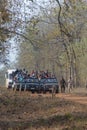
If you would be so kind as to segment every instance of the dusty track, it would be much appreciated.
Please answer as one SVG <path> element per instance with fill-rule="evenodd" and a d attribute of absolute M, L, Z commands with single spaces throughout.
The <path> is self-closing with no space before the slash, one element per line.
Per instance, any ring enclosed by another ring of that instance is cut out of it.
<path fill-rule="evenodd" d="M 55 97 L 57 97 L 61 99 L 70 100 L 74 102 L 78 102 L 78 103 L 87 105 L 87 89 L 85 88 L 77 88 L 76 90 L 76 88 L 72 90 L 71 93 L 68 93 L 67 89 L 65 93 L 59 93 L 54 96 Z M 45 94 L 40 94 L 34 93 L 36 94 L 32 94 L 29 92 L 18 92 L 16 93 L 20 96 L 25 96 L 26 98 L 26 93 L 28 97 L 29 96 L 36 98 L 34 97 L 44 97 L 42 98 L 47 97 L 52 97 L 52 94 L 47 93 Z M 11 96 L 15 94 L 15 93 L 11 91 L 7 91 L 6 89 L 2 89 L 0 92 L 0 98 L 3 94 L 4 96 L 6 92 L 6 96 L 7 95 L 11 94 Z"/>
<path fill-rule="evenodd" d="M 70 92 L 72 93 L 68 93 L 68 92 L 56 94 L 55 97 L 57 97 L 63 99 L 68 100 L 82 104 L 83 104 L 87 105 L 87 89 L 83 88 L 76 88 L 78 89 L 74 89 Z M 47 96 L 48 96 L 48 97 L 52 95 L 48 94 L 44 95 Z"/>
<path fill-rule="evenodd" d="M 83 96 L 71 94 L 60 94 L 55 96 L 58 96 L 56 97 L 62 98 L 67 100 L 71 100 L 71 101 L 80 103 L 81 104 L 87 104 L 87 96 Z"/>
<path fill-rule="evenodd" d="M 67 130 L 73 130 L 75 127 L 75 130 L 87 130 L 87 90 L 84 88 L 73 89 L 69 94 L 67 90 L 66 91 L 65 93 L 59 93 L 54 96 L 52 100 L 52 93 L 40 94 L 35 93 L 33 94 L 30 92 L 24 92 L 8 90 L 5 88 L 1 88 L 0 91 L 0 129 L 3 130 L 42 130 L 40 129 L 47 130 L 57 130 L 57 128 L 60 130 L 65 130 L 67 127 Z M 32 129 L 31 127 L 32 125 Z"/>

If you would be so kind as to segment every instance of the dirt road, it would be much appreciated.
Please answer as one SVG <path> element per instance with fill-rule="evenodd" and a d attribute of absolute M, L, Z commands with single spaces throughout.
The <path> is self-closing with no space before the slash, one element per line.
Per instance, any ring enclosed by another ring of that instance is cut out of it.
<path fill-rule="evenodd" d="M 87 128 L 87 90 L 84 88 L 73 89 L 71 93 L 65 92 L 67 93 L 59 93 L 54 96 L 52 100 L 52 93 L 40 94 L 35 93 L 33 94 L 30 92 L 24 92 L 8 90 L 5 88 L 1 88 L 0 91 L 0 129 L 3 130 L 25 130 L 23 129 L 30 130 L 40 130 L 39 128 L 43 129 L 44 130 L 51 130 L 55 128 L 55 127 L 61 130 L 65 130 L 66 127 L 67 129 L 68 130 L 73 130 L 75 126 L 76 130 L 81 128 L 81 130 L 86 130 Z M 73 125 L 74 123 L 74 127 Z M 32 125 L 32 129 L 31 127 Z M 51 125 L 51 129 L 50 127 Z"/>
<path fill-rule="evenodd" d="M 69 100 L 80 103 L 81 104 L 87 104 L 87 96 L 83 96 L 70 94 L 61 94 L 57 95 L 57 97 L 67 99 L 65 100 Z"/>
<path fill-rule="evenodd" d="M 61 99 L 70 100 L 74 102 L 77 102 L 81 104 L 87 104 L 87 89 L 85 88 L 76 88 L 72 90 L 71 93 L 68 93 L 67 89 L 65 93 L 59 93 L 54 96 L 57 97 Z M 3 88 L 1 93 L 0 91 L 0 97 L 3 95 L 15 96 L 15 94 L 16 94 L 21 97 L 22 96 L 26 97 L 26 95 L 27 93 L 27 96 L 34 97 L 32 98 L 39 97 L 39 98 L 42 97 L 52 97 L 52 94 L 47 93 L 45 94 L 36 94 L 38 93 L 33 94 L 29 92 L 18 92 L 14 93 L 14 92 L 8 90 L 8 92 L 5 88 L 3 91 Z"/>
<path fill-rule="evenodd" d="M 72 90 L 71 93 L 67 93 L 66 91 L 66 93 L 62 93 L 56 94 L 56 97 L 61 98 L 66 100 L 70 100 L 74 102 L 77 102 L 81 104 L 85 104 L 86 106 L 87 102 L 87 89 L 83 88 L 77 88 L 76 90 L 76 88 Z M 48 94 L 47 96 L 52 96 Z"/>

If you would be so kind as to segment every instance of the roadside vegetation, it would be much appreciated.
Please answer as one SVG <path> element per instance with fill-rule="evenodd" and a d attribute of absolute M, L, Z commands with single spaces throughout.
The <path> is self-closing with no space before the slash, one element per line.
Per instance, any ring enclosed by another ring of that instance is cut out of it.
<path fill-rule="evenodd" d="M 0 129 L 3 130 L 87 130 L 87 103 L 74 102 L 74 101 L 63 98 L 64 94 L 57 94 L 53 99 L 51 94 L 31 94 L 28 92 L 16 92 L 11 90 L 7 90 L 4 86 L 5 86 L 5 78 L 4 76 L 7 69 L 18 68 L 18 69 L 22 68 L 26 68 L 30 72 L 33 70 L 41 71 L 39 70 L 48 70 L 54 74 L 55 74 L 59 82 L 62 76 L 64 77 L 66 81 L 71 77 L 73 81 L 73 86 L 75 90 L 79 87 L 80 94 L 78 91 L 78 94 L 71 91 L 70 95 L 72 98 L 72 94 L 78 95 L 84 97 L 84 101 L 87 96 L 86 90 L 87 82 L 87 0 L 64 0 L 62 3 L 61 0 L 48 0 L 48 2 L 44 1 L 44 0 L 39 3 L 35 0 L 1 0 L 0 3 L 0 87 Z M 17 56 L 15 61 L 10 62 L 11 57 L 9 57 L 10 52 L 13 53 L 14 47 L 17 52 Z M 13 42 L 15 46 L 13 46 L 11 51 L 11 42 Z M 4 67 L 1 67 L 3 63 Z M 81 90 L 84 89 L 84 92 Z"/>
<path fill-rule="evenodd" d="M 53 130 L 51 129 L 57 130 L 55 129 L 64 130 L 76 130 L 78 129 L 83 130 L 87 129 L 87 106 L 85 103 L 83 104 L 76 102 L 71 99 L 72 100 L 67 99 L 69 100 L 64 99 L 64 94 L 58 94 L 53 98 L 52 99 L 52 95 L 47 93 L 48 94 L 32 94 L 28 92 L 13 92 L 11 89 L 10 91 L 2 88 L 0 94 L 0 128 L 3 130 L 38 130 L 42 129 L 43 130 Z M 79 94 L 78 95 L 81 99 L 80 94 Z M 74 95 L 75 96 L 74 98 L 78 97 L 75 95 Z M 70 95 L 73 96 L 73 93 Z M 83 98 L 85 95 L 83 92 L 84 95 Z M 78 94 L 79 92 L 78 90 Z M 66 95 L 67 97 L 67 94 Z"/>

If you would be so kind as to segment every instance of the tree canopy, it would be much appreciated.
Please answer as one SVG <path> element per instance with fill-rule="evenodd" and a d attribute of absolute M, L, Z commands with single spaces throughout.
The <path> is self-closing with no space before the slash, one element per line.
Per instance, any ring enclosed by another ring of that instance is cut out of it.
<path fill-rule="evenodd" d="M 16 35 L 18 39 L 17 38 L 18 43 L 17 47 L 19 48 L 18 54 L 20 55 L 17 57 L 18 63 L 15 65 L 19 67 L 21 66 L 24 67 L 24 66 L 30 69 L 35 69 L 39 70 L 44 69 L 48 69 L 60 77 L 63 75 L 67 79 L 71 76 L 74 82 L 74 85 L 79 85 L 83 82 L 85 82 L 84 79 L 86 79 L 86 72 L 84 71 L 86 68 L 86 62 L 87 44 L 86 46 L 87 38 L 87 1 L 81 0 L 65 0 L 61 2 L 59 0 L 55 0 L 43 1 L 40 4 L 35 1 L 30 0 L 29 3 L 25 4 L 26 0 L 21 2 L 18 0 L 14 1 L 14 4 L 12 4 L 11 0 L 9 0 L 5 2 L 1 1 L 2 7 L 1 9 L 0 7 L 0 15 L 1 19 L 0 24 L 0 37 L 1 43 L 15 36 Z M 20 44 L 20 40 L 21 38 L 21 42 Z M 3 44 L 1 44 L 2 48 Z"/>

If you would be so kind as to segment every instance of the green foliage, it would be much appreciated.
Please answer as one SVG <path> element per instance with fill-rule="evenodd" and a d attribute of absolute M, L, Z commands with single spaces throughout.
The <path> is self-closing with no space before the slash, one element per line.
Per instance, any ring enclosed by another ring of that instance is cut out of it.
<path fill-rule="evenodd" d="M 62 4 L 61 5 L 61 12 L 60 16 L 61 28 L 60 30 L 60 26 L 58 23 L 58 19 L 59 7 L 51 1 L 51 5 L 47 9 L 45 8 L 42 12 L 42 7 L 39 16 L 31 17 L 30 22 L 27 26 L 26 31 L 26 36 L 32 41 L 32 45 L 30 42 L 26 42 L 21 45 L 21 52 L 22 52 L 19 58 L 19 66 L 23 65 L 23 66 L 27 66 L 29 68 L 36 68 L 40 70 L 44 69 L 48 69 L 53 72 L 59 76 L 63 75 L 67 78 L 69 77 L 70 73 L 70 66 L 71 68 L 71 73 L 73 77 L 73 78 L 77 78 L 77 76 L 79 80 L 81 77 L 83 81 L 82 75 L 84 77 L 85 77 L 84 70 L 84 65 L 86 70 L 86 67 L 86 47 L 86 42 L 84 40 L 87 36 L 87 26 L 86 22 L 87 12 L 86 14 L 87 8 L 87 3 L 81 0 L 78 1 L 74 0 L 67 0 Z M 61 32 L 62 30 L 62 34 L 61 36 Z M 76 80 L 78 80 L 77 79 L 73 79 Z"/>

